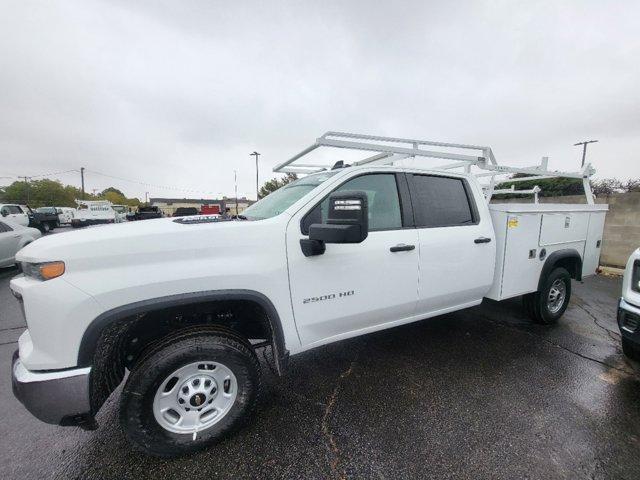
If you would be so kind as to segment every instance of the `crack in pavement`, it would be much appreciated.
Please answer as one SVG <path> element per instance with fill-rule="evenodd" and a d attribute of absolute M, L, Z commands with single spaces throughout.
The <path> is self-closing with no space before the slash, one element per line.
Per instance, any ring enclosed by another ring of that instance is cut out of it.
<path fill-rule="evenodd" d="M 548 344 L 566 351 L 581 358 L 597 363 L 611 369 L 616 370 L 627 375 L 638 377 L 639 375 L 633 370 L 630 371 L 610 364 L 595 358 L 582 354 L 560 344 L 554 342 L 546 338 L 529 331 L 510 326 L 499 322 L 483 315 L 480 315 L 481 318 L 493 324 L 510 330 L 514 330 L 539 339 Z"/>
<path fill-rule="evenodd" d="M 321 423 L 321 429 L 322 433 L 325 437 L 329 451 L 333 457 L 329 463 L 333 476 L 341 480 L 346 479 L 346 475 L 344 471 L 339 471 L 338 468 L 340 460 L 340 451 L 334 436 L 329 427 L 329 418 L 336 402 L 340 387 L 343 380 L 351 375 L 356 362 L 355 358 L 351 363 L 348 369 L 341 373 L 337 380 L 332 392 L 327 403 Z"/>
<path fill-rule="evenodd" d="M 586 304 L 575 303 L 575 305 L 582 310 L 589 316 L 591 317 L 595 325 L 606 332 L 610 339 L 617 343 L 620 341 L 620 335 L 616 332 L 607 328 L 599 323 L 597 317 L 585 306 Z"/>

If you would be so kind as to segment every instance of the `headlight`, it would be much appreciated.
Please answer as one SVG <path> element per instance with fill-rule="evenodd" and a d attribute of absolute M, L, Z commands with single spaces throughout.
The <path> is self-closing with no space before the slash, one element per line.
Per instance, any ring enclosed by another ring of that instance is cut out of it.
<path fill-rule="evenodd" d="M 640 292 L 640 260 L 635 260 L 634 264 L 632 268 L 632 275 L 631 286 L 632 290 L 637 291 L 635 292 Z"/>
<path fill-rule="evenodd" d="M 22 262 L 22 271 L 26 276 L 40 280 L 49 280 L 63 275 L 65 271 L 65 264 L 61 261 L 53 261 L 55 262 L 34 263 Z"/>

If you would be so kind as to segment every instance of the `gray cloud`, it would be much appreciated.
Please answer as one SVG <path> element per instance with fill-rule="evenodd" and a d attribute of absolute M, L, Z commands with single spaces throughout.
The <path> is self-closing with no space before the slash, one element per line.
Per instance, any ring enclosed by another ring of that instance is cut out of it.
<path fill-rule="evenodd" d="M 471 2 L 222 2 L 200 1 L 132 2 L 124 1 L 5 2 L 0 23 L 0 175 L 31 175 L 79 167 L 159 185 L 175 185 L 208 192 L 233 194 L 233 169 L 238 171 L 239 193 L 254 193 L 253 159 L 247 154 L 256 149 L 262 153 L 261 181 L 271 177 L 271 168 L 330 129 L 491 145 L 502 163 L 531 165 L 547 154 L 553 168 L 572 170 L 579 166 L 579 151 L 572 143 L 592 137 L 601 141 L 589 148 L 599 176 L 640 177 L 640 164 L 635 158 L 640 145 L 640 36 L 636 35 L 640 11 L 639 2 L 525 2 L 503 1 Z M 113 183 L 133 196 L 182 194 L 124 182 L 88 174 L 88 188 L 103 188 Z M 77 174 L 59 176 L 64 182 L 77 182 Z"/>

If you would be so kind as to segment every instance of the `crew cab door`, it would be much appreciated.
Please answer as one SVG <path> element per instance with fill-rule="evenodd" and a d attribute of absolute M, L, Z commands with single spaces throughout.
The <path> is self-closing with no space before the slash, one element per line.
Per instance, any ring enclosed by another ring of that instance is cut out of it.
<path fill-rule="evenodd" d="M 355 244 L 326 244 L 326 250 L 323 254 L 305 257 L 301 251 L 300 240 L 308 237 L 308 226 L 326 220 L 328 195 L 313 206 L 295 215 L 289 223 L 287 231 L 287 248 L 292 305 L 299 336 L 303 345 L 326 341 L 331 337 L 348 336 L 352 332 L 376 327 L 412 316 L 416 307 L 418 274 L 417 231 L 413 228 L 405 228 L 410 222 L 406 215 L 409 200 L 406 180 L 403 174 L 389 173 L 368 173 L 353 177 L 331 191 L 366 191 L 369 208 L 369 235 L 363 242 Z"/>
<path fill-rule="evenodd" d="M 409 183 L 418 239 L 420 258 L 420 268 L 417 313 L 433 315 L 479 303 L 491 287 L 494 271 L 496 244 L 491 218 L 481 191 L 474 189 L 465 177 L 417 174 L 407 174 Z"/>

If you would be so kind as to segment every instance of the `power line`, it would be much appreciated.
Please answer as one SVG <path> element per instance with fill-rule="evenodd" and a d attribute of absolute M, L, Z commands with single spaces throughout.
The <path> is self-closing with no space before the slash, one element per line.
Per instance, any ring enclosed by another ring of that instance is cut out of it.
<path fill-rule="evenodd" d="M 180 187 L 163 185 L 154 184 L 137 180 L 129 179 L 122 177 L 106 174 L 99 172 L 87 169 L 84 170 L 88 172 L 105 177 L 127 182 L 138 184 L 143 186 L 176 191 L 194 193 L 217 195 L 219 192 L 206 191 L 188 188 L 184 188 Z"/>
<path fill-rule="evenodd" d="M 80 171 L 77 169 L 70 169 L 72 170 L 68 170 L 55 172 L 44 174 L 30 175 L 24 176 L 26 175 L 12 175 L 0 177 L 1 178 L 15 178 L 19 179 L 22 178 L 26 178 L 24 177 L 31 179 L 41 177 L 49 177 L 57 175 L 65 174 L 66 173 L 76 172 Z"/>

